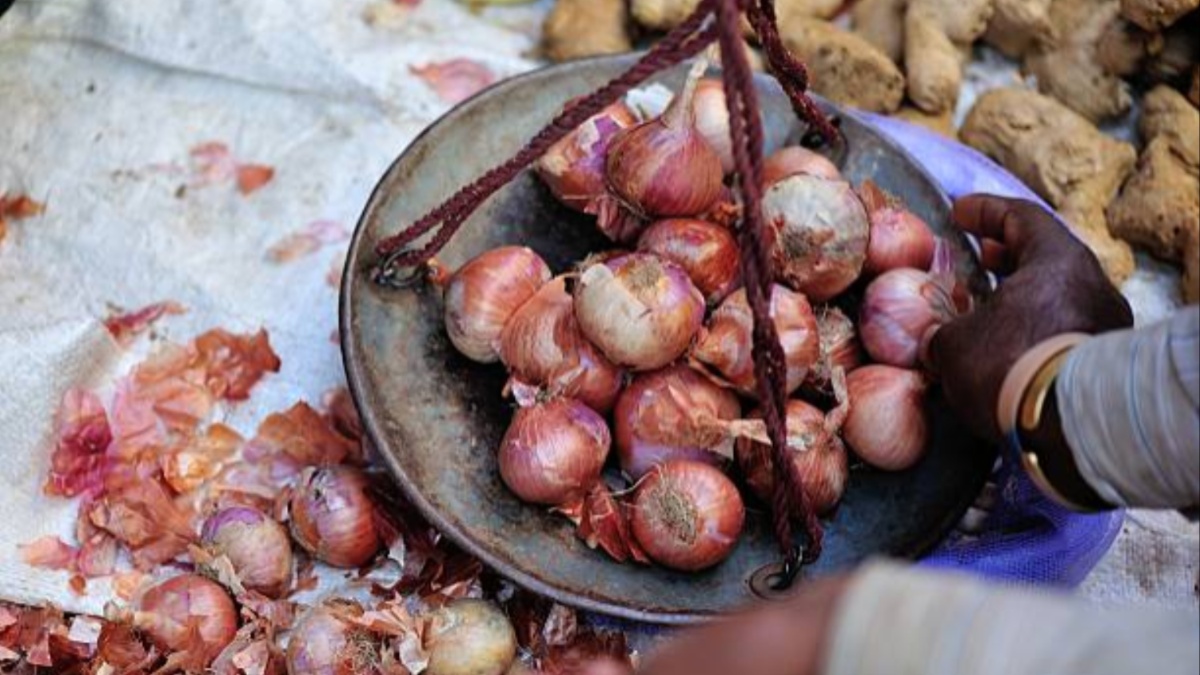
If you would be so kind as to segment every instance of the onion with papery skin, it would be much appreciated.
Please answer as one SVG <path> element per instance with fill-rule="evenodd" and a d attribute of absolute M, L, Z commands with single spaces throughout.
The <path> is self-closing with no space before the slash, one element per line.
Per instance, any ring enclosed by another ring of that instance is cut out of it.
<path fill-rule="evenodd" d="M 575 295 L 576 317 L 583 334 L 613 362 L 636 371 L 652 370 L 667 365 L 684 353 L 699 329 L 704 318 L 705 306 L 703 297 L 683 269 L 676 264 L 646 253 L 632 253 L 588 266 L 580 276 Z"/>
<path fill-rule="evenodd" d="M 310 611 L 291 632 L 286 656 L 288 675 L 357 675 L 368 670 L 376 661 L 380 646 L 370 634 L 339 617 L 334 610 L 326 606 L 318 606 Z"/>
<path fill-rule="evenodd" d="M 703 220 L 679 218 L 660 221 L 649 227 L 641 236 L 638 243 L 638 250 L 650 253 L 681 266 L 709 304 L 714 305 L 722 300 L 741 284 L 739 249 L 735 237 L 728 229 Z"/>
<path fill-rule="evenodd" d="M 849 476 L 847 454 L 841 440 L 828 427 L 826 415 L 812 405 L 800 400 L 793 399 L 787 402 L 786 424 L 789 450 L 814 510 L 818 513 L 828 513 L 841 499 Z M 752 491 L 767 505 L 772 502 L 775 479 L 770 447 L 761 436 L 758 440 L 743 437 L 737 441 L 736 450 L 738 463 Z M 798 502 L 793 500 L 793 508 L 799 508 Z M 753 417 L 760 417 L 761 413 L 755 412 Z M 761 434 L 765 437 L 765 426 Z"/>
<path fill-rule="evenodd" d="M 753 357 L 753 315 L 744 289 L 739 289 L 714 310 L 707 325 L 701 332 L 692 351 L 694 361 L 713 370 L 721 378 L 747 396 L 757 396 Z M 787 367 L 786 380 L 788 393 L 795 392 L 820 357 L 820 342 L 817 320 L 805 296 L 776 283 L 771 293 L 770 312 L 784 352 Z"/>
<path fill-rule="evenodd" d="M 139 599 L 133 617 L 133 625 L 151 639 L 159 648 L 169 652 L 186 652 L 196 661 L 206 666 L 233 640 L 238 628 L 238 615 L 234 603 L 224 588 L 212 580 L 193 574 L 185 574 L 164 581 L 148 589 Z"/>
<path fill-rule="evenodd" d="M 862 365 L 863 356 L 853 321 L 837 307 L 825 306 L 816 311 L 820 348 L 820 357 L 810 370 L 804 383 L 805 391 L 825 395 L 832 394 L 831 379 L 833 369 L 840 367 L 846 374 Z"/>
<path fill-rule="evenodd" d="M 614 433 L 621 469 L 634 480 L 640 479 L 650 469 L 668 460 L 683 459 L 719 464 L 732 455 L 733 443 L 731 435 L 721 423 L 737 419 L 741 411 L 739 402 L 734 394 L 684 365 L 674 365 L 664 369 L 638 375 L 621 393 L 614 411 Z"/>
<path fill-rule="evenodd" d="M 925 396 L 928 389 L 928 380 L 920 372 L 884 365 L 867 365 L 847 375 L 847 387 L 853 405 L 843 427 L 843 435 L 850 448 L 867 463 L 878 468 L 894 471 L 912 467 L 927 451 L 929 436 L 928 423 L 925 410 Z"/>
<path fill-rule="evenodd" d="M 587 212 L 597 198 L 606 192 L 605 171 L 605 160 L 609 145 L 619 131 L 634 126 L 638 121 L 634 112 L 623 101 L 617 101 L 587 120 L 576 129 L 554 144 L 534 165 L 535 171 L 559 201 L 574 210 Z"/>
<path fill-rule="evenodd" d="M 201 542 L 204 548 L 211 556 L 227 556 L 243 586 L 272 598 L 278 598 L 288 589 L 292 576 L 293 559 L 290 540 L 286 530 L 280 523 L 255 508 L 235 506 L 216 512 L 207 519 L 202 529 Z"/>
<path fill-rule="evenodd" d="M 630 241 L 640 233 L 640 226 L 622 221 L 695 216 L 708 210 L 720 197 L 723 186 L 723 172 L 720 157 L 698 131 L 692 101 L 699 76 L 703 73 L 705 63 L 702 58 L 693 69 L 683 89 L 661 116 L 619 133 L 609 146 L 606 165 L 606 177 L 610 198 L 607 206 L 601 205 L 599 216 L 601 229 L 618 241 Z"/>
<path fill-rule="evenodd" d="M 652 560 L 669 568 L 685 571 L 696 571 L 711 567 L 724 560 L 732 553 L 744 525 L 745 509 L 740 495 L 734 483 L 718 469 L 703 463 L 675 460 L 660 465 L 651 470 L 640 483 L 635 494 L 631 522 L 632 530 L 637 541 Z"/>
<path fill-rule="evenodd" d="M 497 345 L 505 322 L 543 285 L 551 279 L 551 271 L 541 257 L 527 247 L 505 246 L 487 251 L 472 259 L 448 278 L 444 298 L 444 321 L 450 340 L 461 353 L 474 361 L 489 363 L 498 360 Z"/>
<path fill-rule="evenodd" d="M 373 502 L 369 495 L 369 480 L 359 469 L 341 465 L 306 470 L 295 487 L 290 504 L 292 537 L 307 551 L 317 559 L 337 567 L 353 568 L 365 565 L 380 551 L 381 541 L 376 525 Z"/>
<path fill-rule="evenodd" d="M 697 83 L 692 104 L 695 117 L 696 129 L 718 155 L 724 174 L 732 173 L 735 167 L 733 155 L 727 104 L 724 88 L 724 83 L 721 79 L 705 78 Z"/>
<path fill-rule="evenodd" d="M 869 232 L 869 223 L 864 206 L 847 182 L 803 174 L 796 174 L 776 182 L 764 195 L 762 207 L 776 278 L 790 287 L 804 294 L 813 302 L 828 301 L 848 288 L 860 275 L 865 261 Z"/>
<path fill-rule="evenodd" d="M 870 236 L 864 270 L 865 274 L 876 275 L 892 269 L 905 268 L 927 269 L 933 259 L 935 248 L 935 239 L 927 224 L 887 195 L 870 180 L 863 182 L 859 189 L 859 194 L 867 210 L 870 221 Z"/>
<path fill-rule="evenodd" d="M 952 297 L 944 282 L 935 275 L 918 270 L 902 268 L 888 271 L 875 279 L 867 288 L 860 311 L 859 331 L 863 345 L 870 356 L 878 362 L 903 368 L 911 368 L 917 365 L 925 345 L 939 327 L 952 320 L 957 315 Z"/>
<path fill-rule="evenodd" d="M 458 599 L 434 613 L 424 640 L 430 652 L 425 675 L 504 675 L 516 657 L 517 643 L 514 629 L 505 614 L 490 602 L 476 599 Z"/>
<path fill-rule="evenodd" d="M 842 180 L 842 175 L 832 161 L 817 153 L 799 146 L 790 146 L 779 149 L 764 159 L 762 173 L 762 184 L 764 189 L 768 189 L 781 180 L 795 174 L 804 174 L 832 180 Z"/>
<path fill-rule="evenodd" d="M 581 332 L 575 315 L 573 298 L 566 290 L 566 277 L 557 277 L 545 285 L 510 318 L 501 334 L 499 352 L 501 360 L 511 373 L 514 386 L 529 385 L 552 397 L 561 396 L 576 398 L 596 411 L 605 413 L 611 410 L 624 380 L 624 372 L 606 358 Z"/>
<path fill-rule="evenodd" d="M 506 485 L 522 500 L 531 503 L 555 506 L 580 497 L 598 480 L 610 448 L 611 438 L 606 421 L 589 407 L 574 399 L 561 398 L 518 409 L 500 445 L 498 459 L 500 474 Z"/>

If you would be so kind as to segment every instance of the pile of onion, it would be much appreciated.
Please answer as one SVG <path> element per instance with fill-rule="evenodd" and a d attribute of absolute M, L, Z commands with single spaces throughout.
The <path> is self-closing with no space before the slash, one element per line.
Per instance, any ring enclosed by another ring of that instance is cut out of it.
<path fill-rule="evenodd" d="M 606 193 L 605 162 L 609 145 L 618 132 L 637 124 L 637 115 L 623 102 L 619 101 L 609 106 L 553 145 L 535 164 L 535 171 L 559 201 L 574 210 L 587 212 L 596 208 L 595 201 Z"/>

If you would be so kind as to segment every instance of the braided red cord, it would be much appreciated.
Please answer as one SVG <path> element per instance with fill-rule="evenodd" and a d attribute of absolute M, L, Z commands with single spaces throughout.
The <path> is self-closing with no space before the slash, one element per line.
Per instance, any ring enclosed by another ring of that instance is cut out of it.
<path fill-rule="evenodd" d="M 414 267 L 427 261 L 445 245 L 466 219 L 485 200 L 548 150 L 551 146 L 591 117 L 657 72 L 696 55 L 716 38 L 716 27 L 710 26 L 696 35 L 698 30 L 711 13 L 715 0 L 704 0 L 686 21 L 673 30 L 624 73 L 601 88 L 569 106 L 537 134 L 513 157 L 490 170 L 400 232 L 379 242 L 376 246 L 376 253 L 384 258 L 376 272 L 376 279 L 384 279 L 395 267 Z M 419 250 L 400 251 L 439 224 L 443 226 L 428 243 Z"/>
<path fill-rule="evenodd" d="M 786 416 L 786 359 L 770 314 L 770 301 L 773 285 L 770 248 L 766 238 L 766 227 L 761 215 L 761 181 L 763 136 L 761 116 L 749 62 L 741 46 L 738 0 L 720 0 L 717 10 L 725 88 L 738 190 L 741 196 L 743 218 L 739 232 L 741 265 L 747 298 L 753 314 L 753 350 L 756 385 L 770 441 L 774 480 L 772 511 L 774 530 L 788 569 L 795 570 L 797 557 L 791 526 L 791 515 L 797 511 L 804 515 L 809 538 L 808 557 L 815 555 L 821 547 L 821 530 L 787 445 Z"/>
<path fill-rule="evenodd" d="M 786 48 L 778 32 L 778 24 L 773 0 L 749 0 L 746 4 L 747 16 L 762 46 L 771 70 L 782 87 L 798 117 L 806 122 L 829 143 L 838 138 L 838 131 L 807 94 L 809 82 L 807 67 Z"/>

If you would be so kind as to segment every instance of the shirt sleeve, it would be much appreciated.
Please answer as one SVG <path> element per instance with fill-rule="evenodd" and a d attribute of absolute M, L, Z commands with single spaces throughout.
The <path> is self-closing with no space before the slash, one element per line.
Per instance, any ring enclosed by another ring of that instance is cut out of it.
<path fill-rule="evenodd" d="M 1184 509 L 1200 506 L 1200 307 L 1193 306 L 1177 313 L 1172 319 L 1149 327 L 1106 334 L 1083 343 L 1067 357 L 1055 386 L 1064 433 L 1083 478 L 1106 500 L 1117 505 Z"/>
<path fill-rule="evenodd" d="M 943 572 L 936 573 L 875 562 L 860 572 L 839 604 L 823 675 L 1025 675 L 1036 673 L 1062 675 L 1195 674 L 1200 657 L 1200 612 L 1192 610 L 1174 611 L 1150 608 L 1105 609 L 1077 599 L 1003 586 L 990 585 L 965 576 Z"/>

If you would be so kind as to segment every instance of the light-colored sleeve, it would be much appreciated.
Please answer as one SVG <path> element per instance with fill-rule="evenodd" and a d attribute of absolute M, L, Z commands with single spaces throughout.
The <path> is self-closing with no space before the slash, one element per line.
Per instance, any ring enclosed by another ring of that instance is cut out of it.
<path fill-rule="evenodd" d="M 1106 500 L 1116 505 L 1183 509 L 1200 506 L 1200 307 L 1193 306 L 1177 313 L 1172 319 L 1149 327 L 1106 334 L 1083 343 L 1068 356 L 1055 386 L 1064 433 L 1083 478 Z"/>
<path fill-rule="evenodd" d="M 1200 612 L 1144 608 L 1104 609 L 1067 596 L 1041 594 L 1028 590 L 992 585 L 956 574 L 920 570 L 877 562 L 860 571 L 837 608 L 832 639 L 825 661 L 824 675 L 1125 675 L 1140 673 L 1159 675 L 1194 675 L 1200 668 Z"/>

